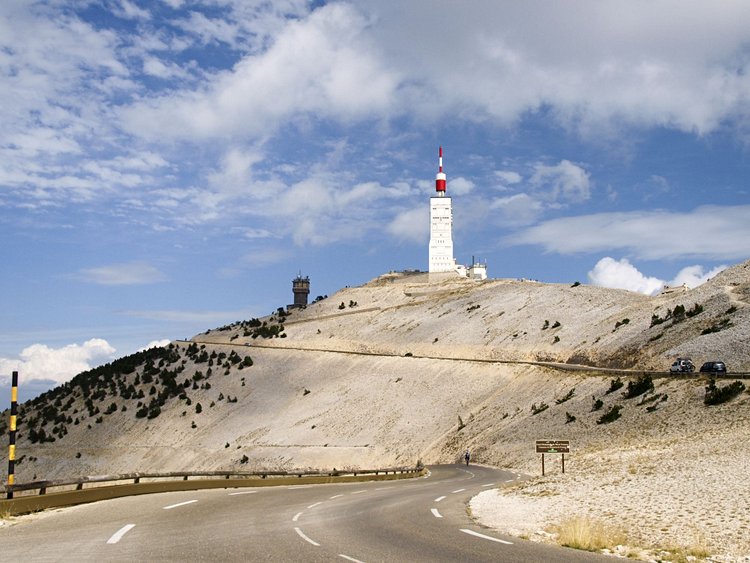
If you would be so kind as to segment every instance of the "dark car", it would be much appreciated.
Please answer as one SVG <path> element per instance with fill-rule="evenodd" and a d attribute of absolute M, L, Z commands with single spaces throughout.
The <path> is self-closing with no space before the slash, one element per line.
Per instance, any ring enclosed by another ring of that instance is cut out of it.
<path fill-rule="evenodd" d="M 726 374 L 727 370 L 724 362 L 718 361 L 710 361 L 705 363 L 700 367 L 700 372 L 705 373 L 722 374 Z"/>

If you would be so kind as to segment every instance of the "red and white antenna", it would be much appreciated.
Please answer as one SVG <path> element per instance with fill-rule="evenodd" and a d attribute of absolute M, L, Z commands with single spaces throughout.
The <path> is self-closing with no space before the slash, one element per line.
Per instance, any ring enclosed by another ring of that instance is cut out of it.
<path fill-rule="evenodd" d="M 446 189 L 446 176 L 443 170 L 442 158 L 443 154 L 442 149 L 442 145 L 439 148 L 439 170 L 436 176 L 436 192 L 438 192 L 441 197 L 445 195 Z"/>

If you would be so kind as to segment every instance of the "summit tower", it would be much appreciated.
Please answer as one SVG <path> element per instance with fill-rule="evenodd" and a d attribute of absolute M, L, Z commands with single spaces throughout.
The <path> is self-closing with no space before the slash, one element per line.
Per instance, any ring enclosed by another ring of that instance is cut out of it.
<path fill-rule="evenodd" d="M 442 156 L 442 145 L 439 149 L 439 170 L 436 176 L 436 195 L 430 198 L 430 232 L 429 255 L 429 273 L 435 273 L 456 272 L 456 264 L 453 255 L 452 228 L 452 207 L 451 198 L 446 196 L 446 176 L 443 171 Z"/>

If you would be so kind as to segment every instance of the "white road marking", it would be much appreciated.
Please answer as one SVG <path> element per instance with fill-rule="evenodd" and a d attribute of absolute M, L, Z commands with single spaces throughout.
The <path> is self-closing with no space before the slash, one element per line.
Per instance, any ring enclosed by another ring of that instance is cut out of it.
<path fill-rule="evenodd" d="M 286 487 L 290 490 L 297 489 L 299 489 L 309 488 L 315 485 L 298 485 L 296 486 L 292 486 Z"/>
<path fill-rule="evenodd" d="M 476 537 L 508 545 L 513 545 L 513 543 L 508 541 L 503 540 L 489 536 L 467 529 L 461 529 L 459 530 L 467 534 L 472 535 Z"/>
<path fill-rule="evenodd" d="M 510 483 L 514 481 L 514 479 L 510 479 L 510 480 L 503 481 L 506 483 Z"/>
<path fill-rule="evenodd" d="M 461 492 L 463 492 L 467 489 L 463 488 L 461 489 L 457 489 L 459 490 L 452 491 L 452 494 L 455 494 Z"/>
<path fill-rule="evenodd" d="M 135 527 L 135 524 L 127 524 L 109 538 L 106 543 L 109 544 L 115 544 L 119 542 L 125 534 Z"/>
<path fill-rule="evenodd" d="M 367 492 L 366 490 L 359 490 L 361 491 L 356 491 L 351 493 L 352 495 L 361 494 Z"/>
<path fill-rule="evenodd" d="M 299 518 L 303 513 L 304 512 L 299 512 L 294 516 L 292 520 L 293 522 L 297 522 Z"/>
<path fill-rule="evenodd" d="M 331 500 L 345 496 L 342 494 L 338 494 L 336 495 L 335 495 L 329 498 L 331 499 Z"/>
<path fill-rule="evenodd" d="M 197 500 L 190 500 L 188 501 L 187 501 L 171 505 L 163 507 L 164 510 L 167 510 L 187 505 L 198 502 Z"/>
<path fill-rule="evenodd" d="M 441 518 L 443 517 L 436 508 L 432 508 L 431 511 L 433 515 L 437 518 Z"/>
<path fill-rule="evenodd" d="M 386 487 L 380 487 L 375 489 L 376 491 L 380 491 L 387 490 L 394 488 L 393 486 L 390 486 Z"/>
<path fill-rule="evenodd" d="M 495 485 L 494 483 L 490 483 L 482 485 L 483 488 L 487 487 L 491 487 Z"/>
<path fill-rule="evenodd" d="M 437 498 L 433 501 L 435 502 L 439 502 L 445 499 L 447 497 L 445 496 L 441 496 Z"/>
<path fill-rule="evenodd" d="M 339 554 L 339 557 L 355 563 L 365 563 L 359 560 L 348 556 L 343 554 Z"/>
<path fill-rule="evenodd" d="M 309 509 L 315 508 L 316 507 L 323 503 L 321 502 L 317 502 L 307 507 Z"/>
<path fill-rule="evenodd" d="M 294 529 L 297 534 L 303 539 L 312 545 L 318 547 L 320 546 L 320 544 L 314 541 L 304 534 L 299 527 L 295 527 Z"/>
<path fill-rule="evenodd" d="M 229 496 L 242 495 L 250 494 L 254 494 L 258 492 L 259 491 L 240 491 L 242 492 L 237 492 L 229 493 Z"/>

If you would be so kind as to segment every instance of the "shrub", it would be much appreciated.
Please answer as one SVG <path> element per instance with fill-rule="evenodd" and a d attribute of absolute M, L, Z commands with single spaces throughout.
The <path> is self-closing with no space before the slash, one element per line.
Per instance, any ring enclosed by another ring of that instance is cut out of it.
<path fill-rule="evenodd" d="M 609 394 L 618 390 L 624 386 L 624 384 L 619 376 L 615 379 L 611 380 L 609 389 L 605 392 L 605 394 Z"/>
<path fill-rule="evenodd" d="M 614 405 L 605 413 L 597 420 L 597 424 L 604 424 L 612 422 L 621 417 L 620 413 L 622 406 L 618 405 Z"/>
<path fill-rule="evenodd" d="M 242 464 L 246 464 L 249 460 L 248 456 L 244 454 L 240 460 L 241 465 Z"/>
<path fill-rule="evenodd" d="M 592 412 L 594 412 L 602 408 L 604 402 L 600 399 L 596 399 L 592 397 L 594 401 L 592 408 Z"/>
<path fill-rule="evenodd" d="M 559 321 L 555 321 L 553 325 L 551 327 L 552 329 L 561 327 L 561 323 Z"/>
<path fill-rule="evenodd" d="M 569 400 L 574 396 L 575 392 L 575 388 L 572 388 L 565 396 L 561 398 L 556 400 L 555 403 L 559 405 Z"/>
<path fill-rule="evenodd" d="M 548 409 L 549 407 L 550 406 L 543 402 L 537 406 L 536 403 L 532 404 L 531 409 L 532 416 L 540 413 Z"/>
<path fill-rule="evenodd" d="M 588 551 L 599 551 L 605 548 L 611 548 L 617 545 L 623 545 L 626 541 L 626 536 L 622 531 L 606 527 L 600 522 L 596 522 L 586 517 L 573 517 L 563 522 L 557 527 L 558 537 L 557 542 L 563 546 Z"/>
<path fill-rule="evenodd" d="M 712 334 L 710 333 L 718 332 L 725 329 L 732 327 L 733 325 L 729 319 L 722 319 L 721 321 L 705 329 L 701 333 L 701 335 Z"/>
<path fill-rule="evenodd" d="M 627 390 L 623 395 L 624 398 L 629 399 L 643 394 L 654 389 L 653 381 L 650 375 L 644 375 L 639 377 L 636 381 L 632 381 L 628 382 Z"/>
<path fill-rule="evenodd" d="M 200 414 L 202 411 L 202 407 L 201 403 L 196 403 L 196 405 L 195 410 L 196 414 Z"/>
<path fill-rule="evenodd" d="M 621 321 L 618 321 L 615 323 L 614 330 L 616 330 L 621 326 L 629 324 L 630 320 L 629 318 L 625 318 Z"/>
<path fill-rule="evenodd" d="M 570 423 L 575 422 L 576 418 L 576 417 L 568 412 L 566 412 L 566 424 Z"/>
<path fill-rule="evenodd" d="M 549 328 L 549 321 L 547 320 L 545 320 L 543 325 L 542 330 L 545 330 Z"/>
<path fill-rule="evenodd" d="M 581 285 L 580 282 L 576 281 L 571 285 L 571 288 L 573 288 L 577 287 Z"/>
<path fill-rule="evenodd" d="M 740 381 L 736 381 L 724 387 L 717 387 L 715 379 L 711 379 L 706 387 L 705 393 L 704 404 L 709 405 L 718 405 L 729 401 L 741 394 L 745 389 L 745 385 Z"/>
<path fill-rule="evenodd" d="M 341 310 L 345 309 L 346 307 L 345 303 L 342 301 L 338 308 Z"/>

